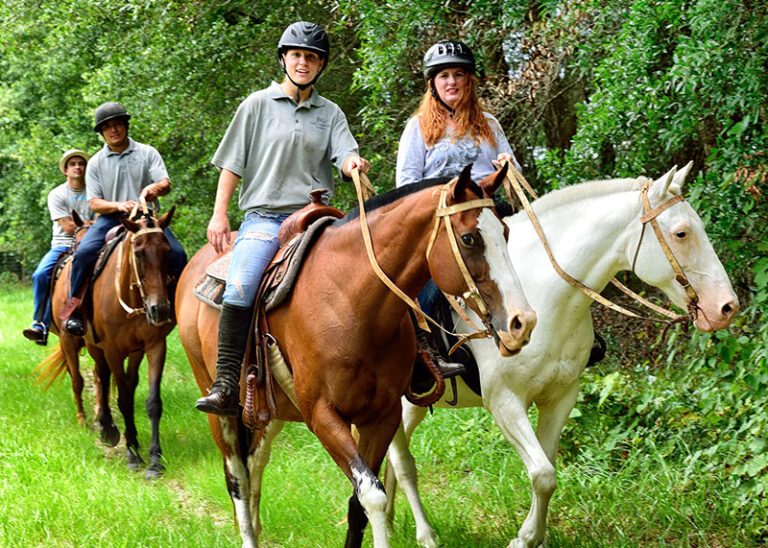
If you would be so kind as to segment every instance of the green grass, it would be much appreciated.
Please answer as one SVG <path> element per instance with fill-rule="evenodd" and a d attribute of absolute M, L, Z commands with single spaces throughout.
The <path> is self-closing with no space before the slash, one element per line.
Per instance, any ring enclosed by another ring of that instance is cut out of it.
<path fill-rule="evenodd" d="M 206 417 L 192 408 L 198 392 L 175 331 L 171 334 L 162 391 L 164 410 L 160 433 L 167 470 L 165 477 L 151 483 L 127 469 L 122 448 L 104 449 L 91 427 L 78 427 L 68 375 L 44 392 L 34 381 L 33 369 L 51 350 L 34 345 L 20 335 L 31 314 L 32 298 L 30 289 L 0 289 L 0 365 L 4 374 L 0 389 L 0 546 L 90 547 L 239 546 L 240 541 L 223 478 L 221 458 L 209 434 Z M 624 462 L 606 471 L 604 464 L 580 461 L 558 471 L 558 487 L 550 507 L 549 547 L 720 546 L 747 546 L 739 532 L 739 524 L 729 522 L 717 485 L 704 476 L 697 485 L 679 485 L 680 465 L 654 454 L 630 454 Z M 529 481 L 518 457 L 483 409 L 434 413 L 417 432 L 413 446 L 420 468 L 423 500 L 444 547 L 506 547 L 524 519 L 529 505 Z M 328 547 L 343 546 L 347 500 L 352 490 L 349 483 L 304 424 L 289 424 L 275 443 L 271 462 L 266 471 L 262 508 L 261 547 Z M 414 547 L 414 524 L 403 495 L 399 493 L 392 540 L 393 547 Z M 145 459 L 150 430 L 143 403 L 146 398 L 146 368 L 143 364 L 136 406 L 140 445 Z M 93 396 L 86 390 L 85 400 L 90 426 Z M 83 356 L 80 365 L 84 372 L 92 368 L 90 357 Z M 122 431 L 122 418 L 113 404 L 116 422 Z M 369 532 L 364 546 L 372 546 Z"/>

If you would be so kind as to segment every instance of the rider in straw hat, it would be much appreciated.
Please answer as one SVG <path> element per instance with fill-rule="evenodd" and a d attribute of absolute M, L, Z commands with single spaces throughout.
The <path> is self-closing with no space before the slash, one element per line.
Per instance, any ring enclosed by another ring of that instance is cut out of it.
<path fill-rule="evenodd" d="M 53 233 L 50 250 L 43 256 L 33 274 L 34 302 L 33 322 L 29 328 L 23 330 L 23 336 L 41 345 L 46 345 L 51 321 L 51 311 L 49 289 L 52 274 L 59 257 L 69 249 L 74 240 L 74 234 L 77 227 L 72 217 L 73 210 L 85 221 L 94 220 L 95 212 L 90 208 L 86 199 L 85 181 L 86 165 L 90 156 L 82 150 L 70 149 L 63 153 L 59 161 L 59 168 L 67 180 L 50 191 L 47 201 L 53 228 Z"/>

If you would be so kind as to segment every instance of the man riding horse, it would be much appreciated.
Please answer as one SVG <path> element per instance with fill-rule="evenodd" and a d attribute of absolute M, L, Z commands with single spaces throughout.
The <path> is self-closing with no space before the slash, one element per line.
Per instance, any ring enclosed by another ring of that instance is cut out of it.
<path fill-rule="evenodd" d="M 135 141 L 128 136 L 130 114 L 117 102 L 106 102 L 96 109 L 93 129 L 102 136 L 105 144 L 91 159 L 86 174 L 87 199 L 91 208 L 101 216 L 89 230 L 76 250 L 71 271 L 69 300 L 61 314 L 66 331 L 73 335 L 81 336 L 85 334 L 85 321 L 80 307 L 95 263 L 107 232 L 120 223 L 120 217 L 130 214 L 139 199 L 157 203 L 157 197 L 167 195 L 171 188 L 166 168 L 159 152 L 151 146 Z M 175 282 L 186 264 L 186 252 L 167 226 L 164 233 L 171 247 L 169 268 L 172 279 L 169 295 L 174 295 Z"/>

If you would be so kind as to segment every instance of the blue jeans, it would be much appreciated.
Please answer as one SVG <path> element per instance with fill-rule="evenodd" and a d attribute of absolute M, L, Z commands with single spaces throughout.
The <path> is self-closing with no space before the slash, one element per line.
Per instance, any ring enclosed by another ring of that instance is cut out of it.
<path fill-rule="evenodd" d="M 92 273 L 100 250 L 104 243 L 104 238 L 109 230 L 120 223 L 118 213 L 100 215 L 97 220 L 86 232 L 79 244 L 73 258 L 70 277 L 70 297 L 75 296 Z M 169 256 L 169 272 L 177 281 L 187 261 L 186 252 L 167 226 L 163 232 L 167 239 L 171 248 Z"/>
<path fill-rule="evenodd" d="M 279 227 L 289 214 L 283 214 L 260 211 L 250 211 L 246 216 L 238 231 L 238 235 L 235 241 L 225 291 L 223 297 L 224 303 L 245 308 L 253 305 L 260 281 L 264 272 L 276 254 L 279 247 L 277 237 Z"/>
<path fill-rule="evenodd" d="M 48 331 L 51 323 L 51 307 L 49 295 L 50 284 L 54 268 L 60 256 L 68 250 L 68 246 L 55 246 L 50 249 L 42 258 L 38 264 L 32 276 L 33 280 L 34 307 L 33 320 L 33 326 L 45 326 L 45 330 Z"/>
<path fill-rule="evenodd" d="M 441 292 L 431 277 L 426 286 L 421 291 L 417 297 L 418 302 L 423 312 L 431 317 L 433 317 L 435 310 L 437 301 L 441 293 Z"/>

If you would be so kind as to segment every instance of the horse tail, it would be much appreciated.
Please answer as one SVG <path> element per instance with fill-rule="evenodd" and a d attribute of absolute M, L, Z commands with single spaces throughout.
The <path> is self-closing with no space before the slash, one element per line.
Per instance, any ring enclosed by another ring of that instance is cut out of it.
<path fill-rule="evenodd" d="M 46 383 L 43 390 L 47 390 L 60 375 L 67 371 L 65 356 L 59 345 L 56 345 L 49 355 L 35 367 L 34 371 L 37 375 L 36 384 Z"/>

